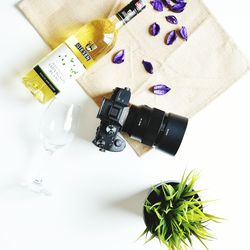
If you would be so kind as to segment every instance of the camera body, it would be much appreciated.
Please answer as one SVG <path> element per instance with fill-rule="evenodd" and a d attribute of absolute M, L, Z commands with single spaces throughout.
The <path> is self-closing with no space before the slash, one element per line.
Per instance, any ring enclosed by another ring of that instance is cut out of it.
<path fill-rule="evenodd" d="M 129 101 L 131 97 L 131 92 L 129 88 L 115 88 L 110 99 L 104 98 L 97 116 L 101 121 L 100 125 L 97 129 L 96 136 L 93 142 L 101 151 L 122 152 L 127 144 L 118 134 L 121 131 L 126 132 L 131 137 L 149 146 L 155 146 L 164 151 L 172 155 L 176 154 L 182 141 L 188 123 L 188 119 L 184 117 L 172 114 L 166 114 L 165 112 L 155 108 L 151 108 L 145 105 L 141 106 L 129 105 Z"/>
<path fill-rule="evenodd" d="M 101 121 L 100 125 L 97 129 L 96 136 L 93 142 L 100 150 L 104 152 L 106 150 L 113 152 L 120 152 L 125 148 L 126 144 L 125 142 L 118 134 L 121 130 L 127 118 L 129 111 L 129 101 L 131 97 L 131 92 L 129 88 L 120 89 L 122 88 L 116 88 L 113 93 L 110 99 L 104 98 L 103 100 L 97 116 Z"/>

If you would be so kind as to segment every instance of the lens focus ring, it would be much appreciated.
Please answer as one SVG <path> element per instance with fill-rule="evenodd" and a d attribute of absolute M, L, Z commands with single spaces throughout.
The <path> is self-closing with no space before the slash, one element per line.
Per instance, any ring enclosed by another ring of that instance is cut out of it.
<path fill-rule="evenodd" d="M 159 133 L 160 128 L 165 116 L 165 112 L 162 111 L 155 108 L 153 108 L 151 113 L 151 117 L 150 117 L 148 125 L 144 134 L 144 136 L 142 139 L 142 143 L 143 143 L 149 146 L 153 146 Z"/>

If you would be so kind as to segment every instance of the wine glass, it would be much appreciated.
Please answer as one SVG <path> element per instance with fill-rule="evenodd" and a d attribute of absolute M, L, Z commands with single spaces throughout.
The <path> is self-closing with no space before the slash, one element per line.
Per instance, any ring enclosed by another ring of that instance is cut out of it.
<path fill-rule="evenodd" d="M 42 145 L 42 151 L 40 154 L 40 160 L 37 162 L 29 176 L 28 181 L 25 182 L 25 186 L 31 190 L 35 192 L 44 194 L 49 195 L 50 193 L 46 188 L 44 184 L 44 176 L 46 173 L 50 164 L 53 154 L 59 149 L 71 143 L 73 139 L 79 125 L 79 120 L 80 106 L 73 104 L 68 104 L 63 102 L 56 97 L 49 105 L 45 111 L 42 117 L 40 124 L 39 132 L 40 138 Z"/>

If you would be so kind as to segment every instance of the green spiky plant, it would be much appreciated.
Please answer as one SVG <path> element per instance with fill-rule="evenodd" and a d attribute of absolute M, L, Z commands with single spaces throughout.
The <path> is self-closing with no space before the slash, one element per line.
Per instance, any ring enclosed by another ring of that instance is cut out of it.
<path fill-rule="evenodd" d="M 163 183 L 152 188 L 152 190 L 147 199 L 144 205 L 144 219 L 147 227 L 141 236 L 146 235 L 146 243 L 156 237 L 163 243 L 171 250 L 180 250 L 192 245 L 192 237 L 195 237 L 207 248 L 203 240 L 209 240 L 214 238 L 207 228 L 207 225 L 209 221 L 220 222 L 221 218 L 208 214 L 203 211 L 204 204 L 209 201 L 203 201 L 202 202 L 198 194 L 200 191 L 194 191 L 194 185 L 198 178 L 197 172 L 192 171 L 186 177 L 184 173 L 180 183 L 175 182 Z M 148 232 L 152 235 L 148 239 Z"/>

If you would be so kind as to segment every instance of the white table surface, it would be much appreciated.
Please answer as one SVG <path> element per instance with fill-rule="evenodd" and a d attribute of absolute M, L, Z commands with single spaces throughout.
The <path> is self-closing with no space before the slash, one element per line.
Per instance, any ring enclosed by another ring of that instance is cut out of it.
<path fill-rule="evenodd" d="M 24 174 L 39 158 L 38 126 L 40 117 L 45 107 L 34 100 L 21 83 L 20 78 L 34 63 L 50 50 L 32 27 L 15 7 L 16 0 L 1 0 L 0 5 L 0 129 L 0 250 L 35 250 L 104 249 L 113 250 L 166 249 L 156 240 L 143 246 L 143 240 L 135 241 L 145 227 L 142 217 L 142 206 L 149 186 L 165 180 L 178 180 L 185 169 L 189 170 L 196 169 L 201 170 L 201 178 L 197 184 L 197 189 L 205 189 L 202 199 L 217 199 L 215 203 L 210 204 L 207 211 L 228 219 L 221 224 L 211 224 L 211 228 L 216 234 L 218 239 L 207 244 L 211 250 L 249 249 L 249 232 L 250 218 L 248 214 L 250 202 L 249 198 L 250 134 L 250 120 L 249 116 L 250 98 L 250 74 L 246 75 L 216 100 L 190 120 L 188 129 L 180 151 L 175 158 L 155 150 L 139 159 L 129 145 L 124 152 L 115 154 L 99 152 L 91 143 L 98 122 L 95 118 L 97 111 L 95 104 L 82 92 L 82 101 L 86 116 L 82 117 L 82 130 L 71 145 L 58 151 L 51 161 L 47 180 L 51 186 L 53 195 L 49 197 L 37 195 L 19 187 L 20 180 Z M 234 39 L 246 56 L 250 58 L 249 10 L 250 2 L 245 0 L 227 1 L 205 0 L 207 4 L 223 26 Z M 195 242 L 194 249 L 203 249 L 201 245 Z"/>

